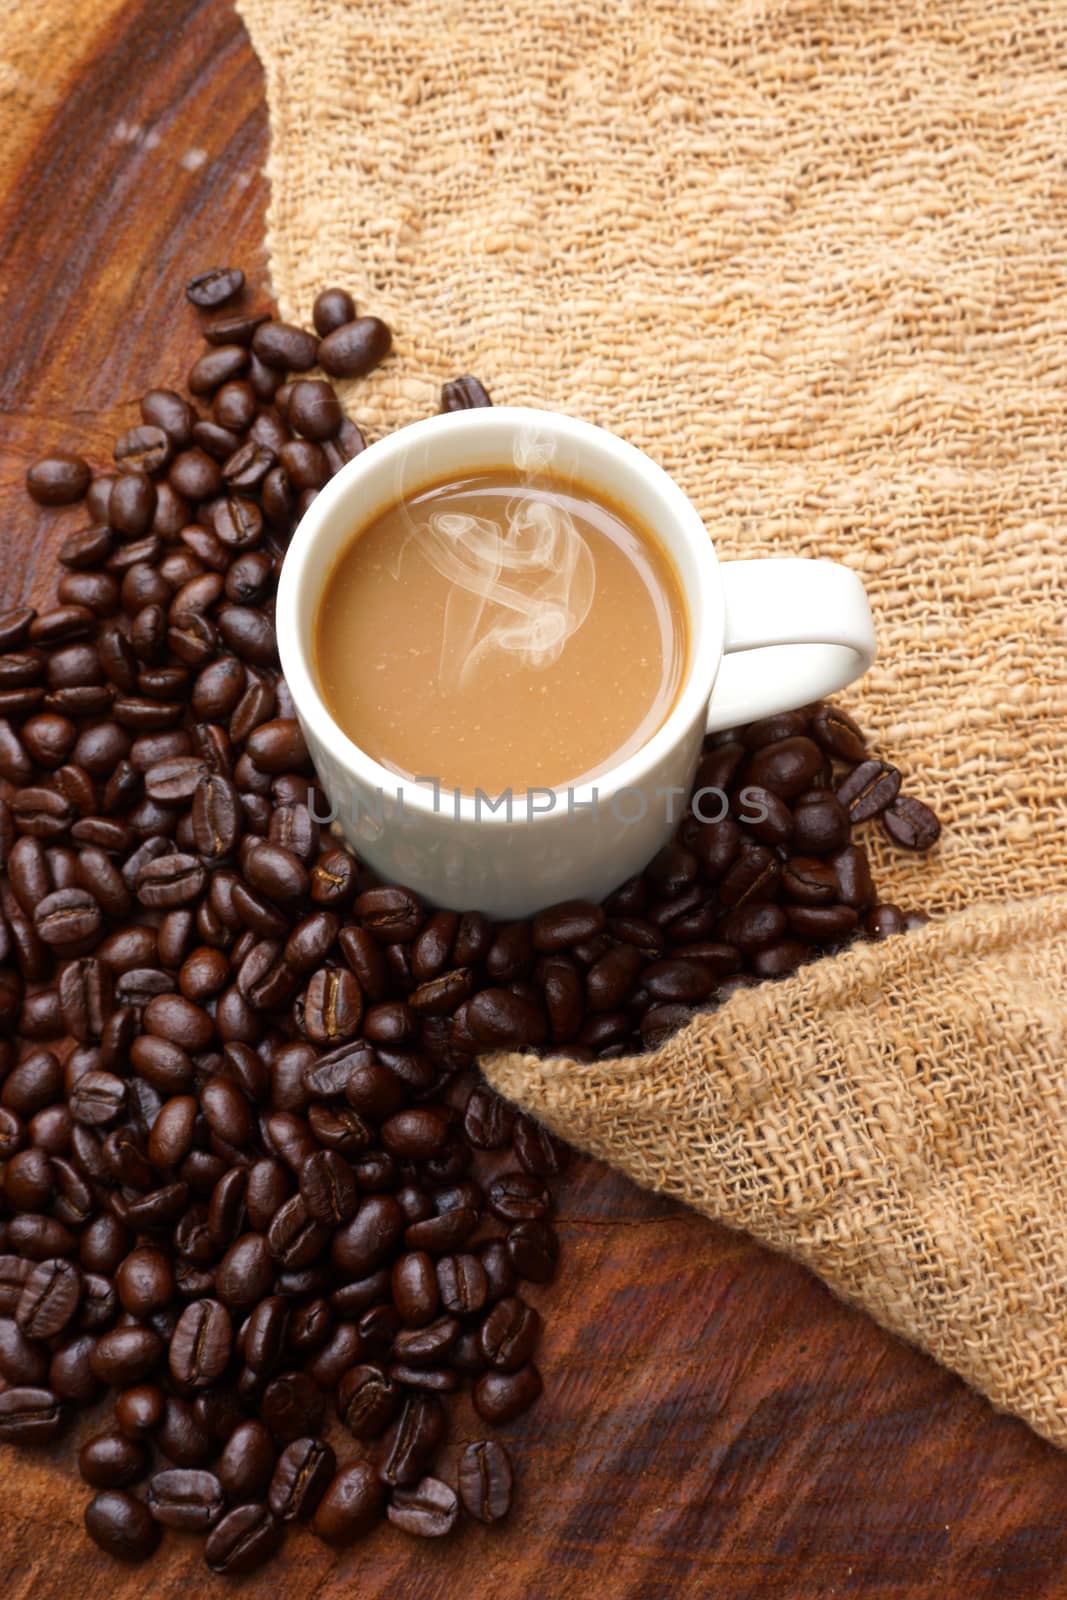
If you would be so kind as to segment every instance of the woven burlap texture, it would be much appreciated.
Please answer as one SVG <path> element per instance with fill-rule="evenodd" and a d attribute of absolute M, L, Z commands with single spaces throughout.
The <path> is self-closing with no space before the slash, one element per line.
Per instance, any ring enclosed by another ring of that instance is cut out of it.
<path fill-rule="evenodd" d="M 270 241 L 275 288 L 286 313 L 306 318 L 318 287 L 340 281 L 395 328 L 395 352 L 377 373 L 348 387 L 347 406 L 373 436 L 434 410 L 442 378 L 476 371 L 499 401 L 560 408 L 611 427 L 658 458 L 692 497 L 724 557 L 799 554 L 841 559 L 864 576 L 879 625 L 880 659 L 847 703 L 947 822 L 939 850 L 920 864 L 874 837 L 875 869 L 885 897 L 944 913 L 990 904 L 897 943 L 855 952 L 732 1002 L 651 1060 L 592 1068 L 495 1068 L 511 1094 L 587 1148 L 802 1257 L 830 1283 L 1067 1444 L 1067 1325 L 1061 1302 L 1064 1262 L 1049 1219 L 1062 1217 L 1067 1168 L 1059 1094 L 1063 918 L 1059 901 L 1030 898 L 1067 883 L 1067 459 L 1067 10 L 1055 0 L 919 0 L 915 4 L 666 0 L 488 0 L 478 7 L 432 0 L 245 0 L 239 6 L 264 64 L 272 125 Z M 767 1075 L 766 1146 L 717 1121 L 735 1106 L 715 1075 L 735 1087 L 756 1061 Z M 928 1253 L 859 1251 L 861 1238 L 910 1240 L 919 1228 Z M 866 1182 L 837 1182 L 835 1163 L 867 1160 Z M 1005 1336 L 998 1379 L 992 1329 Z"/>
<path fill-rule="evenodd" d="M 675 1196 L 807 1263 L 836 1291 L 926 1350 L 1051 1439 L 1067 1447 L 1067 1228 L 1067 892 L 1003 908 L 971 911 L 879 947 L 860 945 L 833 961 L 815 963 L 787 983 L 737 995 L 721 1012 L 701 1018 L 655 1054 L 585 1065 L 511 1054 L 484 1063 L 498 1091 L 531 1107 L 557 1132 L 626 1170 L 637 1182 Z"/>

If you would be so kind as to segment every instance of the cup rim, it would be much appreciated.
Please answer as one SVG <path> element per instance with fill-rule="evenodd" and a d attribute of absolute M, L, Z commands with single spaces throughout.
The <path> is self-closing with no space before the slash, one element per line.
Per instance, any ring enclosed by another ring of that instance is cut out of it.
<path fill-rule="evenodd" d="M 351 740 L 331 715 L 319 693 L 301 634 L 299 612 L 310 556 L 326 522 L 343 501 L 358 494 L 358 484 L 370 465 L 377 471 L 396 463 L 434 434 L 457 432 L 474 426 L 506 436 L 511 430 L 533 425 L 612 457 L 620 473 L 639 474 L 651 481 L 688 548 L 700 575 L 700 619 L 694 618 L 690 594 L 682 583 L 689 630 L 689 658 L 684 685 L 665 721 L 637 751 L 587 783 L 557 786 L 553 793 L 569 795 L 568 809 L 600 804 L 608 804 L 622 790 L 639 788 L 695 721 L 704 719 L 722 656 L 725 631 L 725 605 L 715 546 L 696 508 L 663 467 L 636 446 L 607 429 L 565 413 L 520 406 L 493 406 L 435 415 L 410 423 L 380 438 L 344 465 L 318 494 L 296 527 L 282 564 L 276 597 L 275 626 L 281 667 L 300 719 L 322 745 L 371 788 L 401 797 L 402 810 L 413 815 L 445 814 L 456 820 L 508 826 L 515 820 L 504 811 L 487 811 L 472 795 L 462 794 L 456 806 L 454 789 L 442 784 L 438 792 L 391 771 Z M 439 795 L 450 796 L 446 811 L 442 812 Z M 554 812 L 533 812 L 531 822 Z M 675 554 L 664 540 L 671 561 Z M 625 486 L 618 496 L 625 503 Z"/>

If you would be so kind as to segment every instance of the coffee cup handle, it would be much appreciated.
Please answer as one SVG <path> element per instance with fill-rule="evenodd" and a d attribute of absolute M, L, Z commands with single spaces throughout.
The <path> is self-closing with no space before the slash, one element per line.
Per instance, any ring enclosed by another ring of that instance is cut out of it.
<path fill-rule="evenodd" d="M 709 733 L 794 708 L 837 692 L 863 674 L 872 665 L 876 654 L 875 630 L 866 591 L 858 575 L 848 567 L 826 560 L 778 558 L 728 561 L 720 566 L 725 602 L 724 651 L 709 706 L 707 728 Z"/>

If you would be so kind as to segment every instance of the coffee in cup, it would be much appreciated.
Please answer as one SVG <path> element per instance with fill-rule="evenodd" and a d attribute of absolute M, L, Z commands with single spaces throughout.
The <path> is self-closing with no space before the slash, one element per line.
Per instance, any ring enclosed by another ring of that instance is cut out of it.
<path fill-rule="evenodd" d="M 449 475 L 382 509 L 364 526 L 356 526 L 323 585 L 313 628 L 314 669 L 326 708 L 347 737 L 386 768 L 406 779 L 434 775 L 448 790 L 496 794 L 587 783 L 643 747 L 669 717 L 687 673 L 689 618 L 678 572 L 656 535 L 629 510 L 575 480 L 526 463 Z"/>

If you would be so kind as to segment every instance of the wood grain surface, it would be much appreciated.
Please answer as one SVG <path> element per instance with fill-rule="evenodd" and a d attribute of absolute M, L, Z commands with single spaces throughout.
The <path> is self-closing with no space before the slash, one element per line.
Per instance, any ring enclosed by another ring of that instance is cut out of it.
<path fill-rule="evenodd" d="M 1067 1596 L 1067 1460 L 920 1356 L 837 1302 L 804 1272 L 582 1160 L 559 1188 L 564 1264 L 559 1283 L 537 1296 L 547 1324 L 541 1360 L 547 1392 L 531 1413 L 502 1432 L 516 1460 L 521 1492 L 509 1526 L 492 1531 L 469 1525 L 441 1544 L 411 1542 L 389 1527 L 339 1556 L 300 1531 L 270 1568 L 234 1587 L 206 1571 L 199 1541 L 171 1533 L 149 1568 L 119 1569 L 87 1542 L 80 1525 L 87 1494 L 72 1466 L 77 1437 L 43 1453 L 1 1451 L 0 1584 L 5 1597 L 222 1595 L 230 1587 L 259 1596 L 357 1594 L 367 1600 L 552 1600 L 589 1594 L 647 1600 L 862 1596 L 869 1600 Z M 0 10 L 0 392 L 4 409 L 0 482 L 0 595 L 5 603 L 50 592 L 54 546 L 82 514 L 37 512 L 21 490 L 26 465 L 49 447 L 74 446 L 102 465 L 145 386 L 178 379 L 189 365 L 196 321 L 180 290 L 194 270 L 233 259 L 267 292 L 263 231 L 267 126 L 260 69 L 227 0 L 118 4 L 113 0 L 10 0 Z M 445 1467 L 476 1421 L 460 1410 Z"/>

